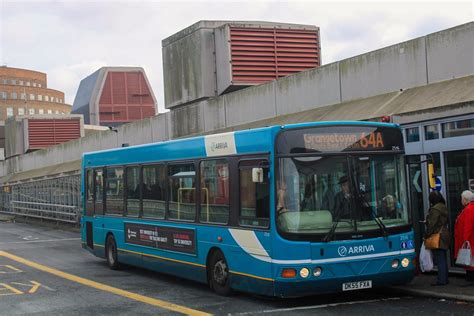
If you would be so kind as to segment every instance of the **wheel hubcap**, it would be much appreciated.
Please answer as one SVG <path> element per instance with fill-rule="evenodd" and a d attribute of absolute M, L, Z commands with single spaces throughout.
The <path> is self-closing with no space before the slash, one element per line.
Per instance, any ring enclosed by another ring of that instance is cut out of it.
<path fill-rule="evenodd" d="M 222 260 L 219 260 L 214 266 L 214 279 L 219 285 L 223 285 L 226 283 L 228 275 L 226 263 Z"/>

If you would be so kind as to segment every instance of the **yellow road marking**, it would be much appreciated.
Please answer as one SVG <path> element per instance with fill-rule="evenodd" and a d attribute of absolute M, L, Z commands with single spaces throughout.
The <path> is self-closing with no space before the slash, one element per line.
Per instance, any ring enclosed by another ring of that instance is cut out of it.
<path fill-rule="evenodd" d="M 31 294 L 32 294 L 36 292 L 41 285 L 41 284 L 35 281 L 29 281 L 33 284 L 35 285 L 27 292 Z"/>
<path fill-rule="evenodd" d="M 12 293 L 3 294 L 0 294 L 1 295 L 14 295 L 12 294 L 13 293 L 18 295 L 24 294 L 23 292 L 5 283 L 0 283 L 0 286 L 2 286 L 6 289 L 10 290 L 12 292 Z"/>
<path fill-rule="evenodd" d="M 37 263 L 17 256 L 4 251 L 0 251 L 0 256 L 2 256 L 17 262 L 23 264 L 41 271 L 46 272 L 65 279 L 84 285 L 107 292 L 154 306 L 189 315 L 212 315 L 207 313 L 196 310 L 161 300 L 148 297 L 124 290 L 90 280 L 80 277 L 43 265 Z"/>
<path fill-rule="evenodd" d="M 0 271 L 1 274 L 15 273 L 19 273 L 23 272 L 22 270 L 18 269 L 17 268 L 10 265 L 0 265 L 0 267 L 6 267 L 11 270 L 15 272 L 4 271 Z"/>
<path fill-rule="evenodd" d="M 29 287 L 28 293 L 33 294 L 41 287 L 50 291 L 55 291 L 55 290 L 40 283 L 32 280 L 27 282 L 30 282 L 30 284 L 28 284 L 17 282 L 11 282 L 11 284 L 17 285 L 25 287 Z"/>

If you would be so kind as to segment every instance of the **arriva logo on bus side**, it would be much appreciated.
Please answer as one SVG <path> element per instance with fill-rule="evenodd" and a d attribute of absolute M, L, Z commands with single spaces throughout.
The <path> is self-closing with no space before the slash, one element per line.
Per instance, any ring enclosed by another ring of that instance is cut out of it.
<path fill-rule="evenodd" d="M 207 156 L 212 156 L 227 155 L 236 154 L 236 148 L 234 135 L 233 131 L 229 133 L 205 136 L 205 142 L 206 152 Z"/>
<path fill-rule="evenodd" d="M 365 245 L 361 246 L 354 246 L 350 247 L 340 246 L 338 249 L 338 254 L 342 257 L 349 255 L 361 254 L 365 253 L 374 252 L 375 250 L 374 246 L 372 245 Z"/>

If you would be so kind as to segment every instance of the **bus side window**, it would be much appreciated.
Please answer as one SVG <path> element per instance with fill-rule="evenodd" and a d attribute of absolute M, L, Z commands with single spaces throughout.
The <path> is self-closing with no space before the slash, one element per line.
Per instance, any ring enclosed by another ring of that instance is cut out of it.
<path fill-rule="evenodd" d="M 181 164 L 177 165 L 170 165 L 168 171 L 169 169 L 169 211 L 168 218 L 170 219 L 194 221 L 196 217 L 196 197 L 195 168 L 194 164 Z"/>
<path fill-rule="evenodd" d="M 166 183 L 166 172 L 165 165 L 153 165 L 149 166 L 143 166 L 143 173 L 142 197 L 143 205 L 143 217 L 149 217 L 161 219 L 165 219 L 166 201 L 165 189 Z"/>
<path fill-rule="evenodd" d="M 256 167 L 261 168 L 269 163 L 264 160 L 249 160 L 247 161 L 241 161 L 239 164 L 240 201 L 239 220 L 239 224 L 246 226 L 268 227 L 269 223 L 269 213 L 270 203 L 269 194 L 268 167 L 263 167 L 263 182 L 259 183 L 253 182 L 252 175 L 252 168 Z"/>
<path fill-rule="evenodd" d="M 86 194 L 86 198 L 85 215 L 88 216 L 92 216 L 94 213 L 94 184 L 94 180 L 93 176 L 94 174 L 92 169 L 87 169 L 86 172 L 85 188 Z"/>
<path fill-rule="evenodd" d="M 94 214 L 99 215 L 103 215 L 103 170 L 101 169 L 95 169 L 94 172 L 95 183 L 94 198 Z"/>
<path fill-rule="evenodd" d="M 217 160 L 209 160 L 201 161 L 200 166 L 201 200 L 200 221 L 203 222 L 210 223 L 227 224 L 229 219 L 229 209 L 230 205 L 229 196 L 229 167 L 227 162 L 224 158 Z"/>
<path fill-rule="evenodd" d="M 126 211 L 127 216 L 135 217 L 139 217 L 140 205 L 140 167 L 136 166 L 132 166 L 126 168 Z"/>
<path fill-rule="evenodd" d="M 113 215 L 123 215 L 123 175 L 124 171 L 122 167 L 116 168 L 106 168 L 106 176 L 105 180 L 106 184 L 106 194 L 105 213 Z"/>

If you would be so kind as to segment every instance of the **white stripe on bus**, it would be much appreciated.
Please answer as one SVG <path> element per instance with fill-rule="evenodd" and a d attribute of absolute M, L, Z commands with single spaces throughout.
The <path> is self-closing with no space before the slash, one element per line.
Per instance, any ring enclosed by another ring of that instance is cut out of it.
<path fill-rule="evenodd" d="M 323 264 L 328 263 L 349 261 L 390 256 L 392 256 L 415 253 L 414 249 L 380 253 L 346 257 L 312 260 L 313 259 L 285 260 L 275 259 L 271 258 L 263 247 L 255 234 L 255 232 L 247 230 L 228 229 L 237 244 L 248 254 L 258 260 L 270 263 L 283 264 Z"/>

